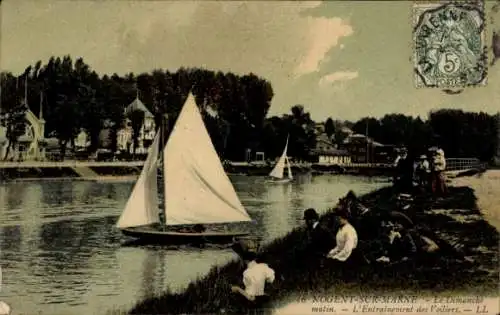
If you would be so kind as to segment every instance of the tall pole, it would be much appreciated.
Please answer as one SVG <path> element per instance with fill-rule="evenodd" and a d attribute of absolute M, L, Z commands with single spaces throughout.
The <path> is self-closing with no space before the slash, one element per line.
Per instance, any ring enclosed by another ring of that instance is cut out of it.
<path fill-rule="evenodd" d="M 160 211 L 160 221 L 162 225 L 162 229 L 165 230 L 166 226 L 166 214 L 165 203 L 166 199 L 165 186 L 165 180 L 164 175 L 165 177 L 164 168 L 165 158 L 164 154 L 165 140 L 165 128 L 164 117 L 162 113 L 161 118 L 159 131 L 160 133 L 160 155 L 159 172 L 161 175 L 157 177 L 161 180 L 160 186 L 163 193 L 163 197 L 159 207 Z"/>
<path fill-rule="evenodd" d="M 366 122 L 366 163 L 369 163 L 369 146 L 368 129 L 368 119 Z"/>
<path fill-rule="evenodd" d="M 0 73 L 0 118 L 2 114 L 2 91 L 3 75 L 4 74 Z"/>
<path fill-rule="evenodd" d="M 25 88 L 24 99 L 26 107 L 28 105 L 28 101 L 27 97 L 28 93 L 28 74 L 26 74 L 25 79 Z"/>
<path fill-rule="evenodd" d="M 160 119 L 158 120 L 159 126 L 157 130 L 159 133 L 159 150 L 160 150 L 158 158 L 159 160 L 157 171 L 157 184 L 159 197 L 159 218 L 161 226 L 164 232 L 166 228 L 166 213 L 165 204 L 166 196 L 165 191 L 164 166 L 165 160 L 164 151 L 166 134 L 165 129 L 165 120 L 164 115 L 158 105 L 157 100 L 158 91 L 155 87 L 154 92 L 154 99 L 153 97 L 154 106 L 160 114 Z"/>
<path fill-rule="evenodd" d="M 494 163 L 496 166 L 500 166 L 500 111 L 495 117 L 497 121 L 497 134 L 496 149 L 496 153 L 494 159 Z"/>
<path fill-rule="evenodd" d="M 44 94 L 43 96 L 43 91 L 44 90 L 40 91 L 40 102 L 39 115 L 39 119 L 42 120 L 43 120 L 43 100 Z"/>
<path fill-rule="evenodd" d="M 3 75 L 4 74 L 0 73 L 0 118 L 2 117 L 3 111 L 3 105 L 2 107 L 3 97 L 2 99 L 3 95 L 2 93 L 3 91 L 3 86 L 2 88 L 3 82 Z"/>

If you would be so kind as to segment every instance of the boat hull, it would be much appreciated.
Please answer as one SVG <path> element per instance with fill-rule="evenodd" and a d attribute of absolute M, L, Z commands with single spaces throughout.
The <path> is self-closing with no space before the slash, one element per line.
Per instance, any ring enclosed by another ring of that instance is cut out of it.
<path fill-rule="evenodd" d="M 121 229 L 121 232 L 125 235 L 136 239 L 137 243 L 152 244 L 177 245 L 193 244 L 195 245 L 206 244 L 229 244 L 233 242 L 235 238 L 249 235 L 249 233 L 243 232 L 203 232 L 199 233 L 189 232 L 165 231 L 158 229 L 147 227 L 139 227 L 135 228 L 129 228 Z"/>
<path fill-rule="evenodd" d="M 267 182 L 272 183 L 278 183 L 276 184 L 284 183 L 288 183 L 293 181 L 293 179 L 288 178 L 285 178 L 281 179 L 271 179 L 267 180 Z"/>

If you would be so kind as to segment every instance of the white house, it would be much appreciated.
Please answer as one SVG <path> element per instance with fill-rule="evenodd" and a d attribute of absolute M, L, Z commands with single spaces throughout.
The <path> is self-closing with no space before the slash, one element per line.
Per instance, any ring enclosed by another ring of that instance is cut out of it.
<path fill-rule="evenodd" d="M 133 132 L 131 120 L 128 118 L 125 119 L 125 127 L 121 128 L 117 133 L 117 150 L 132 153 L 137 152 L 135 153 L 143 154 L 147 153 L 148 148 L 154 139 L 155 135 L 155 125 L 154 116 L 140 100 L 137 96 L 132 103 L 125 108 L 125 118 L 133 111 L 139 110 L 144 112 L 144 120 L 139 133 L 137 150 L 134 150 L 133 145 Z"/>
<path fill-rule="evenodd" d="M 26 122 L 24 134 L 19 137 L 17 146 L 11 149 L 7 159 L 20 160 L 44 160 L 45 158 L 45 121 L 42 114 L 42 107 L 40 107 L 40 117 L 37 117 L 29 108 L 25 113 L 25 118 Z M 0 127 L 0 159 L 4 159 L 9 143 L 6 137 L 7 127 Z"/>
<path fill-rule="evenodd" d="M 318 164 L 333 165 L 343 165 L 348 164 L 352 162 L 351 157 L 348 151 L 346 150 L 331 149 L 329 150 L 317 151 L 316 153 L 318 157 Z"/>
<path fill-rule="evenodd" d="M 74 140 L 74 142 L 75 150 L 78 151 L 87 149 L 90 145 L 90 141 L 89 137 L 87 133 L 84 129 L 80 129 L 80 131 L 79 133 Z"/>
<path fill-rule="evenodd" d="M 316 146 L 312 153 L 317 157 L 317 161 L 319 164 L 332 165 L 339 165 L 351 163 L 351 156 L 347 150 L 338 150 L 336 145 L 331 141 L 325 133 L 321 133 L 323 134 L 318 135 L 316 142 Z"/>

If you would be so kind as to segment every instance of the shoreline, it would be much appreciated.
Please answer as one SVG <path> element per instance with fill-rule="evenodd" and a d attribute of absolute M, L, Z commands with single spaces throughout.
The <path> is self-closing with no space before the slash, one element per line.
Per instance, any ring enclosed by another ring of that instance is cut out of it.
<path fill-rule="evenodd" d="M 458 239 L 465 250 L 467 257 L 473 257 L 473 262 L 468 265 L 464 262 L 450 260 L 444 265 L 440 264 L 438 269 L 422 266 L 416 269 L 409 269 L 398 266 L 372 270 L 362 281 L 350 278 L 345 274 L 345 270 L 318 270 L 317 266 L 296 265 L 299 255 L 295 247 L 302 242 L 304 232 L 302 227 L 295 228 L 286 235 L 263 247 L 262 258 L 280 275 L 272 287 L 272 302 L 267 306 L 266 313 L 272 313 L 288 306 L 299 297 L 306 298 L 317 296 L 378 292 L 415 292 L 432 294 L 436 291 L 487 295 L 496 291 L 499 272 L 498 267 L 498 233 L 492 225 L 485 220 L 478 207 L 478 198 L 470 187 L 450 187 L 450 194 L 446 199 L 433 204 L 431 210 L 426 210 L 415 220 L 415 224 L 427 226 L 439 241 L 440 247 L 448 247 Z M 137 302 L 133 308 L 127 311 L 114 310 L 111 314 L 153 314 L 236 313 L 240 314 L 246 310 L 236 310 L 230 299 L 230 285 L 239 283 L 242 270 L 241 266 L 236 260 L 221 266 L 214 266 L 207 275 L 189 284 L 185 291 L 178 294 L 166 293 Z M 392 196 L 392 188 L 382 188 L 359 198 L 368 206 L 372 207 L 390 200 Z M 331 210 L 321 216 L 321 222 L 328 222 L 332 215 Z M 456 277 L 458 273 L 464 277 Z"/>
<path fill-rule="evenodd" d="M 0 182 L 32 181 L 43 180 L 55 180 L 59 179 L 66 180 L 111 181 L 116 180 L 134 181 L 140 174 L 141 170 L 141 166 L 127 166 L 123 165 L 113 166 L 86 166 L 40 167 L 30 166 L 22 167 L 0 168 Z M 393 171 L 391 167 L 376 165 L 347 165 L 343 166 L 335 165 L 305 164 L 295 165 L 291 167 L 293 174 L 299 174 L 310 173 L 314 175 L 333 174 L 340 174 L 375 177 L 392 175 Z M 228 175 L 259 176 L 267 176 L 271 171 L 274 166 L 270 165 L 241 163 L 228 163 L 223 166 Z"/>
<path fill-rule="evenodd" d="M 26 166 L 6 166 L 2 167 L 2 162 L 0 162 L 0 182 L 50 180 L 55 180 L 59 179 L 68 180 L 101 181 L 133 181 L 139 177 L 143 165 L 136 161 L 132 162 L 128 165 L 121 162 L 115 165 L 111 162 L 106 162 L 105 165 L 98 165 L 91 163 L 87 165 L 83 162 L 66 161 L 73 165 L 61 166 L 57 165 L 49 166 L 45 165 L 37 166 L 27 162 Z M 371 177 L 392 177 L 395 171 L 393 165 L 383 164 L 346 164 L 342 165 L 336 164 L 303 163 L 301 164 L 292 164 L 291 169 L 293 174 L 332 175 L 344 174 L 347 175 Z M 260 163 L 234 162 L 228 162 L 223 165 L 226 174 L 231 175 L 254 176 L 268 176 L 274 166 L 273 164 Z M 468 169 L 446 171 L 448 179 L 453 178 L 458 174 L 468 170 L 473 171 L 477 168 L 473 167 Z M 500 169 L 500 167 L 488 166 L 489 170 Z"/>

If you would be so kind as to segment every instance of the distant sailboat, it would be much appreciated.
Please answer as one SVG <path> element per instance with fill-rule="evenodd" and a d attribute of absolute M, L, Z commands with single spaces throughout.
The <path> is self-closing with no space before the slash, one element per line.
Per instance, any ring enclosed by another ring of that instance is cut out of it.
<path fill-rule="evenodd" d="M 135 185 L 122 214 L 117 223 L 117 227 L 126 235 L 148 241 L 164 243 L 187 243 L 192 242 L 229 243 L 235 237 L 249 234 L 243 232 L 167 231 L 167 226 L 198 225 L 202 224 L 244 222 L 252 220 L 244 208 L 223 168 L 203 122 L 201 114 L 195 102 L 194 96 L 190 93 L 185 102 L 164 149 L 160 145 L 161 132 L 158 132 L 150 149 L 141 173 Z M 163 201 L 165 222 L 160 221 L 158 178 L 163 182 Z"/>
<path fill-rule="evenodd" d="M 285 147 L 282 154 L 279 159 L 277 163 L 273 169 L 268 176 L 272 179 L 269 181 L 273 182 L 284 183 L 289 182 L 293 180 L 293 176 L 292 173 L 289 159 L 287 155 L 288 141 L 288 136 L 287 139 Z M 285 166 L 287 169 L 287 178 L 284 177 L 285 173 Z"/>

